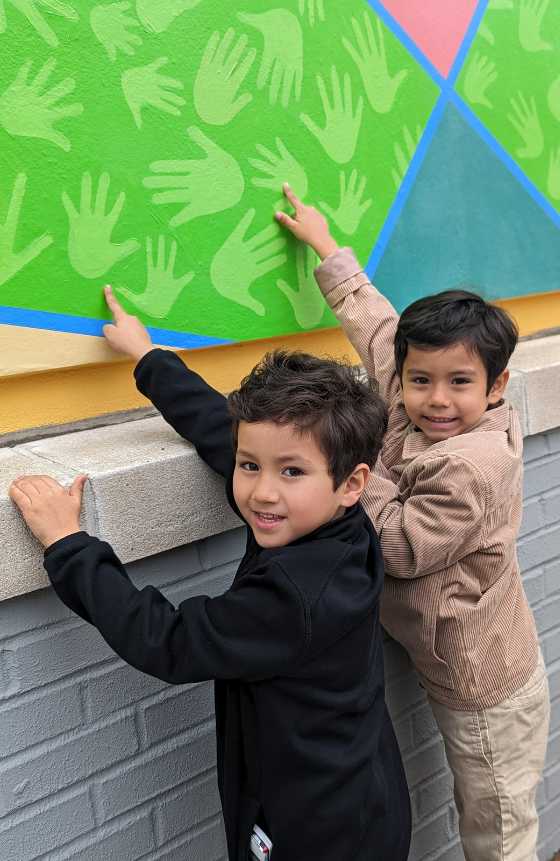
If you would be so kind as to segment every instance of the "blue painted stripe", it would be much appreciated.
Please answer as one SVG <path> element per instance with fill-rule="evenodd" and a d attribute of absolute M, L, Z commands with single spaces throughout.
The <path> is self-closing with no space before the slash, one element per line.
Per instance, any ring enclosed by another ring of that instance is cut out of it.
<path fill-rule="evenodd" d="M 0 324 L 86 335 L 102 336 L 103 325 L 108 321 L 62 314 L 31 310 L 5 306 L 0 306 Z M 155 342 L 159 344 L 181 348 L 193 348 L 232 343 L 231 340 L 215 338 L 188 333 L 184 333 L 153 327 L 148 327 L 148 331 Z"/>
<path fill-rule="evenodd" d="M 440 122 L 448 100 L 446 96 L 441 94 L 429 118 L 419 143 L 385 221 L 366 266 L 366 271 L 372 280 L 376 270 L 384 254 L 398 220 L 414 183 L 419 170 Z"/>
<path fill-rule="evenodd" d="M 515 161 L 483 124 L 475 114 L 460 97 L 457 93 L 453 93 L 450 98 L 452 103 L 471 126 L 490 148 L 541 209 L 546 213 L 556 226 L 560 228 L 560 214 L 527 176 Z"/>

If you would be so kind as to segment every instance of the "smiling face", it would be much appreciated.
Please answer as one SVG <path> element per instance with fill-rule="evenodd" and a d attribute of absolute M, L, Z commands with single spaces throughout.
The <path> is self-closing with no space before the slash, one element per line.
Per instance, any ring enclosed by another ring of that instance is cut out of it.
<path fill-rule="evenodd" d="M 241 513 L 252 530 L 257 543 L 262 547 L 268 548 L 284 546 L 313 531 L 325 523 L 342 515 L 346 509 L 358 501 L 369 474 L 369 466 L 360 463 L 338 489 L 334 489 L 326 458 L 312 434 L 302 435 L 294 425 L 269 422 L 241 422 L 239 428 L 233 486 L 234 498 Z"/>
<path fill-rule="evenodd" d="M 476 425 L 489 406 L 498 403 L 502 398 L 510 373 L 505 369 L 498 377 L 487 394 L 487 373 L 480 356 L 461 342 L 442 349 L 423 349 L 409 345 L 403 367 L 402 384 L 404 405 L 411 421 L 433 442 L 444 440 L 462 433 Z"/>

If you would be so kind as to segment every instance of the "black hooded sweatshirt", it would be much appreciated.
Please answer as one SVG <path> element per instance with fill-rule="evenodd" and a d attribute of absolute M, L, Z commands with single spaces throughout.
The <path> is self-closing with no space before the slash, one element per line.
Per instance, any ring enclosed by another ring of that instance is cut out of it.
<path fill-rule="evenodd" d="M 81 617 L 95 626 L 115 652 L 137 669 L 174 684 L 214 679 L 218 778 L 230 861 L 248 861 L 251 827 L 259 822 L 273 841 L 272 861 L 407 861 L 410 838 L 410 803 L 400 755 L 384 699 L 383 651 L 378 609 L 384 571 L 378 540 L 360 504 L 287 546 L 263 550 L 248 529 L 246 551 L 229 591 L 216 598 L 201 596 L 185 600 L 176 609 L 152 586 L 138 591 L 109 545 L 81 531 L 57 542 L 45 552 L 45 567 L 58 596 Z M 226 479 L 228 499 L 238 514 L 232 494 L 234 455 L 226 400 L 172 353 L 155 349 L 145 356 L 134 370 L 138 386 L 176 430 L 194 445 L 202 458 Z"/>

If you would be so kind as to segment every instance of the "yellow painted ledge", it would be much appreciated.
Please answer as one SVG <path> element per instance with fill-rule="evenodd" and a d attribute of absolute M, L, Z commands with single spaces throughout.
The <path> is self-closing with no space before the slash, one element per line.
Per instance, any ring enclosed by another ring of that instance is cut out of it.
<path fill-rule="evenodd" d="M 0 377 L 0 434 L 36 427 L 61 424 L 148 405 L 148 401 L 139 394 L 135 386 L 132 373 L 134 362 L 114 360 L 106 364 L 90 364 L 47 371 L 38 371 Z M 202 375 L 213 387 L 225 392 L 234 389 L 267 350 L 282 347 L 292 350 L 299 349 L 318 355 L 344 356 L 357 363 L 357 355 L 340 329 L 327 329 L 304 334 L 189 351 L 177 351 L 187 359 L 190 367 Z M 41 335 L 53 335 L 33 330 L 33 344 L 36 353 L 42 340 Z M 101 338 L 89 338 L 92 350 L 106 349 Z M 70 338 L 83 338 L 75 335 Z"/>
<path fill-rule="evenodd" d="M 0 326 L 0 434 L 36 427 L 57 425 L 144 406 L 148 403 L 136 390 L 132 375 L 133 363 L 116 359 L 102 338 L 6 326 Z M 358 357 L 340 329 L 325 329 L 310 333 L 189 351 L 180 351 L 188 360 L 189 365 L 218 389 L 225 392 L 235 388 L 266 350 L 282 346 L 288 349 L 300 349 L 319 355 L 346 356 L 356 363 Z M 522 336 L 560 327 L 560 291 L 504 300 L 496 303 L 510 311 L 518 323 Z M 76 365 L 78 355 L 82 364 Z"/>

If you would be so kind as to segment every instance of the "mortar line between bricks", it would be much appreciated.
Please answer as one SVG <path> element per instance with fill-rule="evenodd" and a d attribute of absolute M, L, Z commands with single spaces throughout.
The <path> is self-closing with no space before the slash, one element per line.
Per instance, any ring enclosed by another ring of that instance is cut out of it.
<path fill-rule="evenodd" d="M 221 825 L 222 819 L 221 814 L 214 815 L 204 820 L 188 831 L 159 846 L 153 851 L 142 857 L 139 861 L 159 861 L 162 851 L 169 852 L 184 847 L 191 843 L 198 837 L 209 831 L 217 825 Z"/>
<path fill-rule="evenodd" d="M 555 523 L 549 523 L 531 533 L 525 535 L 517 541 L 518 547 L 521 547 L 530 541 L 535 539 L 535 537 L 540 537 L 541 535 L 550 533 L 560 529 L 560 521 Z M 552 561 L 557 558 L 559 554 L 558 553 L 546 562 Z M 541 565 L 545 564 L 543 561 Z"/>

